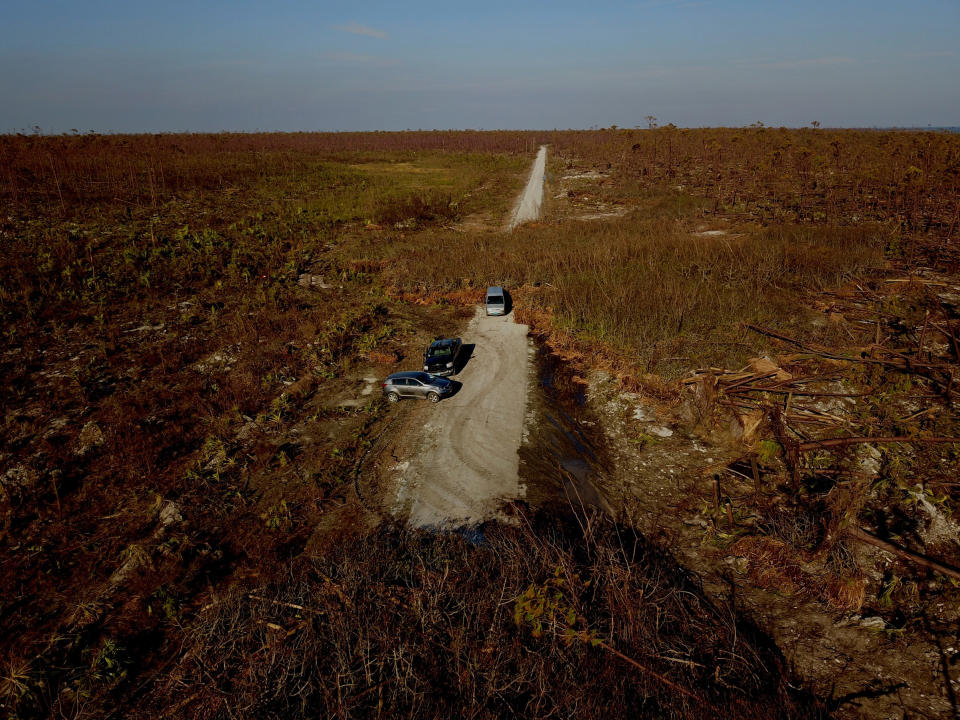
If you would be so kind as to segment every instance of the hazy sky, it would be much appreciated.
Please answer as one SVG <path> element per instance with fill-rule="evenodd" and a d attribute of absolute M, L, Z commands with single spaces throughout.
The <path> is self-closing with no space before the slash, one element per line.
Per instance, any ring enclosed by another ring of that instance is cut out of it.
<path fill-rule="evenodd" d="M 322 0 L 239 0 L 207 2 L 117 0 L 29 1 L 0 0 L 0 133 L 40 127 L 44 132 L 92 131 L 345 130 L 464 128 L 574 128 L 646 125 L 645 115 L 682 126 L 767 124 L 797 126 L 816 120 L 827 126 L 960 126 L 960 0 L 700 0 L 655 0 L 632 2 L 574 0 L 329 2 Z"/>

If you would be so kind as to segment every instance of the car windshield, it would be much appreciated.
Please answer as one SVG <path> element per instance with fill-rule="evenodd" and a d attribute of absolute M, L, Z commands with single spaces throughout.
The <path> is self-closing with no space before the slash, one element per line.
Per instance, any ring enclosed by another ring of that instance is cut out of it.
<path fill-rule="evenodd" d="M 429 383 L 433 379 L 432 376 L 426 373 L 419 373 L 413 377 L 422 383 Z"/>
<path fill-rule="evenodd" d="M 487 304 L 503 304 L 503 296 L 496 296 L 492 295 L 487 297 Z"/>
<path fill-rule="evenodd" d="M 442 346 L 435 346 L 430 348 L 428 352 L 428 357 L 433 358 L 438 358 L 449 357 L 452 353 L 452 347 L 449 345 L 444 345 Z"/>

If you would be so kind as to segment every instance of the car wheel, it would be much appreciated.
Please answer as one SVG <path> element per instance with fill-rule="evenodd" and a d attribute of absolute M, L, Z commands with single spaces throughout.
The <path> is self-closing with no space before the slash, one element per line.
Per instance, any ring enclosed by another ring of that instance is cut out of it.
<path fill-rule="evenodd" d="M 391 392 L 387 394 L 387 400 L 391 403 L 396 403 L 399 399 L 399 398 L 398 394 L 394 392 Z"/>
<path fill-rule="evenodd" d="M 436 392 L 432 392 L 427 395 L 427 398 L 430 402 L 435 403 L 439 402 L 440 398 L 440 397 Z"/>

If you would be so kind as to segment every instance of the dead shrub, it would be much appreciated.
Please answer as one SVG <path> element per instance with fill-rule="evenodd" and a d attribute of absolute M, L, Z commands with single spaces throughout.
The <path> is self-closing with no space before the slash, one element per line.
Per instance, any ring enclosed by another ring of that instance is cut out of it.
<path fill-rule="evenodd" d="M 442 290 L 432 290 L 424 288 L 417 291 L 406 291 L 394 286 L 387 289 L 389 295 L 395 299 L 408 304 L 421 305 L 446 304 L 459 307 L 467 307 L 482 304 L 484 296 L 482 290 L 467 288 L 446 291 Z"/>
<path fill-rule="evenodd" d="M 399 225 L 408 224 L 413 227 L 439 222 L 445 222 L 457 219 L 459 212 L 457 207 L 449 195 L 425 194 L 418 194 L 399 198 L 386 198 L 379 201 L 374 212 L 375 222 L 391 225 Z"/>
<path fill-rule="evenodd" d="M 847 578 L 842 578 L 835 576 L 829 579 L 823 593 L 832 607 L 845 611 L 859 612 L 865 600 L 866 594 L 866 578 L 862 576 Z"/>
<path fill-rule="evenodd" d="M 382 260 L 376 261 L 365 259 L 350 260 L 348 266 L 350 270 L 356 273 L 376 273 L 382 271 L 387 262 Z"/>
<path fill-rule="evenodd" d="M 367 355 L 371 362 L 383 365 L 393 365 L 399 362 L 400 360 L 399 354 L 395 351 L 374 350 Z"/>
<path fill-rule="evenodd" d="M 839 610 L 859 610 L 865 599 L 866 580 L 858 571 L 850 577 L 842 577 L 832 570 L 824 568 L 814 570 L 815 563 L 812 556 L 783 541 L 767 536 L 748 536 L 737 541 L 730 549 L 731 555 L 744 558 L 747 562 L 747 571 L 752 582 L 758 586 L 789 595 L 798 595 L 819 600 Z"/>

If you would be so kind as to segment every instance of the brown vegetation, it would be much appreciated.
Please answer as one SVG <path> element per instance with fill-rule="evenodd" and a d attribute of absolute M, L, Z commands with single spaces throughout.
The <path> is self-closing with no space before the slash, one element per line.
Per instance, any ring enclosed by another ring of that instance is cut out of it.
<path fill-rule="evenodd" d="M 689 697 L 656 680 L 658 674 L 735 716 L 766 713 L 777 702 L 801 717 L 819 710 L 784 689 L 781 660 L 755 636 L 746 650 L 731 643 L 737 620 L 704 602 L 689 580 L 655 549 L 632 537 L 626 553 L 610 525 L 578 538 L 545 524 L 522 530 L 491 529 L 484 546 L 384 529 L 329 552 L 335 537 L 369 521 L 352 499 L 350 482 L 385 413 L 378 399 L 339 406 L 334 398 L 359 399 L 357 384 L 373 362 L 386 369 L 417 352 L 424 336 L 456 330 L 456 307 L 473 301 L 487 283 L 509 285 L 539 334 L 584 365 L 603 364 L 621 374 L 627 387 L 676 397 L 676 378 L 701 365 L 733 366 L 778 342 L 750 331 L 748 322 L 819 347 L 870 344 L 843 322 L 810 323 L 821 311 L 809 302 L 847 283 L 875 291 L 897 266 L 922 260 L 955 271 L 959 140 L 942 134 L 751 129 L 690 131 L 665 128 L 650 131 L 0 137 L 0 319 L 4 330 L 0 486 L 0 703 L 10 716 L 99 716 L 125 706 L 146 716 L 159 711 L 163 692 L 182 687 L 174 715 L 296 714 L 299 707 L 345 715 L 409 712 L 438 716 L 464 706 L 483 714 L 570 712 L 697 716 Z M 503 216 L 535 147 L 546 142 L 557 151 L 552 174 L 598 168 L 605 182 L 582 195 L 624 209 L 622 217 L 601 223 L 547 221 L 513 234 L 450 231 L 449 224 L 471 212 Z M 888 349 L 919 363 L 947 365 L 957 317 L 911 285 L 907 294 L 871 297 Z M 779 528 L 808 516 L 881 520 L 851 473 L 852 449 L 832 448 L 799 474 L 803 487 Z M 918 471 L 938 508 L 954 502 L 950 464 L 923 448 L 883 453 L 893 481 L 874 488 L 883 500 L 899 499 Z M 879 397 L 849 430 L 860 435 L 906 433 L 887 391 L 907 392 L 903 378 L 853 363 L 851 392 L 878 389 Z M 938 410 L 915 421 L 919 433 L 945 435 L 956 424 L 942 366 L 914 381 L 937 396 Z M 799 549 L 831 553 L 841 581 L 857 579 L 834 541 Z M 550 623 L 512 622 L 513 609 L 540 599 Z M 774 453 L 760 465 L 771 488 L 792 475 Z M 699 225 L 715 218 L 729 224 L 728 235 L 697 236 Z M 826 496 L 811 481 L 834 471 Z"/>
<path fill-rule="evenodd" d="M 819 716 L 823 711 L 809 697 L 791 690 L 781 658 L 754 629 L 704 599 L 695 582 L 673 560 L 632 533 L 599 517 L 581 518 L 585 526 L 523 515 L 518 528 L 490 527 L 475 535 L 475 545 L 462 537 L 387 529 L 342 545 L 322 558 L 293 562 L 274 583 L 237 588 L 214 598 L 183 631 L 182 647 L 146 705 L 172 717 L 294 717 L 320 713 L 337 717 L 396 716 L 542 717 L 575 713 L 595 717 L 701 717 L 704 710 L 734 719 L 774 713 L 781 718 Z"/>
<path fill-rule="evenodd" d="M 713 211 L 759 219 L 765 222 L 792 222 L 848 225 L 873 220 L 885 223 L 892 222 L 911 231 L 930 232 L 941 237 L 953 236 L 960 221 L 960 142 L 954 133 L 767 128 L 759 125 L 751 128 L 694 130 L 665 127 L 644 131 L 624 131 L 562 135 L 556 138 L 557 149 L 567 157 L 582 158 L 596 167 L 611 166 L 613 179 L 634 178 L 646 186 L 681 185 L 693 193 L 711 199 Z"/>

